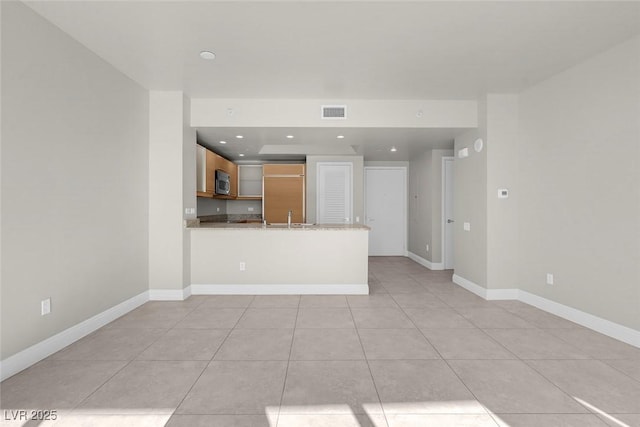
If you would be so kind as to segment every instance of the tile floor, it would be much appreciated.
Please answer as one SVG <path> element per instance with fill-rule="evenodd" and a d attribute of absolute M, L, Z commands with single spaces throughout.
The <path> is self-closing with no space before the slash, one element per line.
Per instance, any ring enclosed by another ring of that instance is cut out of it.
<path fill-rule="evenodd" d="M 515 301 L 488 302 L 451 283 L 451 271 L 430 271 L 404 257 L 370 258 L 370 296 L 196 296 L 182 302 L 150 302 L 1 384 L 2 425 L 55 426 L 114 426 L 301 427 L 528 426 L 640 426 L 640 350 Z M 57 409 L 56 422 L 10 422 L 6 409 Z"/>

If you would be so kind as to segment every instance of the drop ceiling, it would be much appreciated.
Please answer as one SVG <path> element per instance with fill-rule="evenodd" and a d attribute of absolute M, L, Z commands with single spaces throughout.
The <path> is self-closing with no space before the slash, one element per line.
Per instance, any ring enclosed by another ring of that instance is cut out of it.
<path fill-rule="evenodd" d="M 361 155 L 368 161 L 408 161 L 412 156 L 429 149 L 442 149 L 453 148 L 453 140 L 455 136 L 469 129 L 383 128 L 264 128 L 218 128 L 198 128 L 197 133 L 200 144 L 228 158 L 241 161 L 270 160 L 302 160 L 307 155 Z M 264 154 L 266 146 L 272 154 Z M 394 145 L 398 151 L 389 151 Z M 235 137 L 242 134 L 241 140 Z M 287 135 L 294 136 L 290 140 Z M 219 142 L 225 140 L 225 145 Z M 339 139 L 338 135 L 345 137 Z"/>
<path fill-rule="evenodd" d="M 384 99 L 476 99 L 486 93 L 519 92 L 531 85 L 560 72 L 597 53 L 640 33 L 640 2 L 582 1 L 483 2 L 383 1 L 191 1 L 178 1 L 27 1 L 30 7 L 145 88 L 156 90 L 181 90 L 191 98 Z M 377 135 L 369 129 L 351 129 L 350 140 L 343 143 L 357 146 L 357 152 L 371 158 L 394 158 L 378 151 L 396 143 L 400 151 L 394 156 L 408 158 L 411 152 L 424 146 L 441 146 L 444 135 L 450 144 L 457 131 L 448 129 L 415 131 L 389 129 Z M 262 128 L 242 130 L 265 144 L 280 144 L 277 132 Z M 302 130 L 295 143 L 301 145 L 299 141 L 334 142 L 329 135 L 316 129 Z M 200 137 L 213 141 L 226 135 L 222 130 L 216 134 L 209 129 L 199 129 Z M 215 60 L 207 61 L 200 58 L 202 49 L 216 53 Z M 386 136 L 387 144 L 383 147 L 380 135 Z"/>

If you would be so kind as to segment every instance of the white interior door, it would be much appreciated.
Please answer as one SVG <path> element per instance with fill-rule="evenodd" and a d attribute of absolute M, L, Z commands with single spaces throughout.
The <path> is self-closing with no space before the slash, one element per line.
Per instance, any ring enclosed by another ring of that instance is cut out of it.
<path fill-rule="evenodd" d="M 443 158 L 443 231 L 443 263 L 445 269 L 453 269 L 454 265 L 454 223 L 453 200 L 453 183 L 454 178 L 453 173 L 453 158 Z"/>
<path fill-rule="evenodd" d="M 404 256 L 406 249 L 406 168 L 372 168 L 365 168 L 365 224 L 371 228 L 369 235 L 369 255 L 376 256 Z"/>

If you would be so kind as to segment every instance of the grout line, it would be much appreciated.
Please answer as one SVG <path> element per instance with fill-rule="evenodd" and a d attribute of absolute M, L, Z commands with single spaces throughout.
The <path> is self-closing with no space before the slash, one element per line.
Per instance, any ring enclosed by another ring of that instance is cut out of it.
<path fill-rule="evenodd" d="M 528 360 L 521 360 L 528 368 L 532 370 L 543 378 L 549 383 L 560 391 L 568 397 L 572 401 L 576 403 L 588 411 L 587 413 L 596 415 L 597 414 L 584 405 L 577 399 L 573 396 L 572 396 L 570 392 L 561 387 L 530 364 Z M 574 358 L 570 360 L 575 360 Z"/>
<path fill-rule="evenodd" d="M 138 353 L 124 365 L 106 380 L 99 385 L 99 386 L 83 399 L 76 405 L 71 408 L 71 412 L 75 410 L 99 390 L 108 382 L 112 379 L 131 364 L 132 362 L 137 361 L 137 357 L 138 357 L 154 344 L 167 334 L 167 332 L 173 328 L 169 328 L 162 334 Z M 160 328 L 139 328 L 142 329 L 162 329 Z M 114 322 L 121 318 L 119 318 L 109 323 L 109 324 Z M 108 325 L 108 324 L 103 326 L 103 328 Z M 141 306 L 141 307 L 148 303 L 148 302 Z M 102 331 L 102 328 L 98 329 Z M 188 313 L 184 315 L 186 316 Z"/>
<path fill-rule="evenodd" d="M 401 306 L 400 308 L 406 317 L 413 323 L 416 328 L 425 339 L 432 347 L 440 357 L 442 361 L 446 364 L 450 371 L 457 377 L 460 382 L 475 399 L 485 410 L 487 414 L 491 417 L 496 424 L 499 425 L 498 421 L 493 417 L 492 413 L 486 405 L 480 401 L 476 395 L 472 391 L 469 387 L 452 367 L 448 361 L 448 360 L 444 358 L 439 350 L 433 344 L 417 325 L 407 314 Z"/>
<path fill-rule="evenodd" d="M 228 338 L 248 309 L 249 306 L 255 297 L 255 295 L 248 305 L 244 309 L 243 313 L 239 316 L 232 328 L 230 328 L 225 337 L 219 345 L 207 364 L 204 367 L 201 372 L 198 376 L 194 381 L 175 408 L 171 413 L 170 419 L 174 415 L 176 410 L 180 407 L 186 398 L 200 379 L 224 344 Z M 221 308 L 219 307 L 213 307 L 216 308 Z"/>
<path fill-rule="evenodd" d="M 285 375 L 282 387 L 281 399 L 278 408 L 278 413 L 276 417 L 276 422 L 274 427 L 277 427 L 280 419 L 281 409 L 283 402 L 286 386 L 293 348 L 293 344 L 295 339 L 295 334 L 297 327 L 297 322 L 300 309 L 301 302 L 301 298 L 300 296 L 298 303 L 292 336 L 290 346 L 289 356 L 287 360 L 287 365 L 285 369 Z"/>
<path fill-rule="evenodd" d="M 353 315 L 351 307 L 349 307 L 349 311 L 351 315 L 361 348 L 364 357 L 364 361 L 366 362 L 368 370 L 370 374 L 370 377 L 377 395 L 378 399 L 385 421 L 386 425 L 389 426 L 389 422 L 386 411 L 382 402 L 378 388 L 376 384 L 366 352 L 364 348 L 357 324 Z"/>
<path fill-rule="evenodd" d="M 631 379 L 632 380 L 636 382 L 640 382 L 640 378 L 636 378 L 616 367 L 608 363 L 607 362 L 607 361 L 618 360 L 630 360 L 634 361 L 639 364 L 640 364 L 640 360 L 634 359 L 581 359 L 584 360 L 597 360 L 608 366 Z"/>
<path fill-rule="evenodd" d="M 130 365 L 132 362 L 137 361 L 137 357 L 138 357 L 143 353 L 150 347 L 157 342 L 169 332 L 174 327 L 166 328 L 119 328 L 116 327 L 108 329 L 125 329 L 130 330 L 139 329 L 159 329 L 164 330 L 164 333 L 160 335 L 153 341 L 137 354 L 133 359 L 127 360 L 127 362 L 121 369 L 116 372 L 99 386 L 82 401 L 72 408 L 72 410 L 77 408 L 79 406 L 86 400 L 90 397 L 109 381 L 117 375 L 121 371 Z M 100 331 L 104 330 L 105 327 L 117 321 L 130 313 L 128 313 L 116 319 L 104 326 L 90 334 L 90 336 Z M 177 321 L 176 324 L 183 320 L 183 319 L 198 307 L 201 303 L 192 308 L 192 309 L 185 313 L 184 317 Z M 148 301 L 143 304 L 135 309 L 136 310 L 140 309 L 152 301 Z M 70 346 L 64 347 L 66 348 Z"/>

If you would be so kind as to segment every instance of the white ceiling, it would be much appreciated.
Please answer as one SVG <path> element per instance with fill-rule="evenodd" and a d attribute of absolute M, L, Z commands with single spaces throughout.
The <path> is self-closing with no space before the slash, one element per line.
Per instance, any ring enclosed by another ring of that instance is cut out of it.
<path fill-rule="evenodd" d="M 182 90 L 191 98 L 432 99 L 475 99 L 487 92 L 518 92 L 640 32 L 640 3 L 607 1 L 529 2 L 336 1 L 195 1 L 27 1 L 29 6 L 144 87 L 157 90 Z M 453 139 L 452 131 L 425 131 L 420 135 L 416 130 L 378 131 L 352 129 L 354 144 L 363 146 L 364 156 L 375 156 L 379 132 L 399 145 L 405 144 L 408 152 L 425 144 L 439 145 L 444 134 Z M 264 142 L 273 143 L 277 136 L 264 129 L 254 129 Z M 218 57 L 213 61 L 203 61 L 198 55 L 201 50 L 212 50 Z M 325 138 L 324 131 L 310 129 L 301 139 Z M 215 140 L 224 134 L 214 135 L 211 130 L 200 130 L 203 136 Z M 413 143 L 411 138 L 428 139 Z"/>

